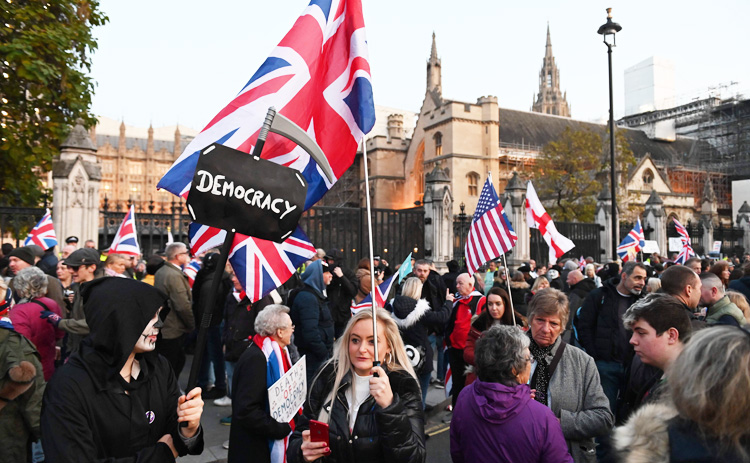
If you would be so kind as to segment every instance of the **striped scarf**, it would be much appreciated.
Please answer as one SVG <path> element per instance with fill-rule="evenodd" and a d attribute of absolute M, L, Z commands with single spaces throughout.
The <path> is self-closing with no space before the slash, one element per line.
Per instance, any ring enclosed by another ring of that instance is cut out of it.
<path fill-rule="evenodd" d="M 291 368 L 291 362 L 287 349 L 281 349 L 277 342 L 268 337 L 262 336 L 257 334 L 251 339 L 261 350 L 265 356 L 267 361 L 267 369 L 266 376 L 267 387 L 270 387 L 283 376 L 283 374 Z M 270 451 L 272 463 L 285 463 L 287 459 L 286 451 L 288 446 L 289 435 L 281 439 L 277 440 L 269 439 L 268 443 Z M 289 424 L 294 432 L 294 422 L 292 419 Z"/>

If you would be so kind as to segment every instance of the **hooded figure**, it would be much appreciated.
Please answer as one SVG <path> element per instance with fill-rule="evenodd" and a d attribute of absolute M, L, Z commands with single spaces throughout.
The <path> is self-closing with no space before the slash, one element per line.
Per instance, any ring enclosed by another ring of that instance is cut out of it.
<path fill-rule="evenodd" d="M 144 462 L 172 462 L 179 455 L 200 454 L 204 448 L 200 422 L 203 404 L 199 387 L 190 391 L 187 397 L 181 396 L 177 381 L 166 359 L 153 351 L 160 337 L 159 330 L 168 311 L 165 294 L 149 285 L 131 279 L 105 278 L 92 281 L 82 289 L 85 313 L 91 333 L 82 342 L 79 350 L 57 371 L 45 393 L 41 422 L 46 460 L 52 462 L 78 461 L 83 455 L 94 461 L 115 459 Z M 179 428 L 179 421 L 187 421 L 187 427 Z M 185 414 L 178 418 L 178 410 Z"/>
<path fill-rule="evenodd" d="M 290 297 L 289 304 L 291 308 L 290 316 L 295 327 L 294 343 L 298 348 L 300 356 L 307 355 L 306 361 L 308 384 L 310 384 L 314 374 L 321 365 L 330 357 L 334 339 L 334 326 L 325 290 L 327 285 L 331 282 L 332 276 L 326 264 L 319 259 L 308 266 L 302 276 L 304 286 L 295 291 Z"/>

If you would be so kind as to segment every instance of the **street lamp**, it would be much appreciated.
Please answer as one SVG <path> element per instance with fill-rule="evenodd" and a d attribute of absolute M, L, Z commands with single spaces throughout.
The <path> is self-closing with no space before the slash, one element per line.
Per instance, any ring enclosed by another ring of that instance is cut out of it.
<path fill-rule="evenodd" d="M 464 224 L 468 216 L 465 213 L 465 204 L 462 202 L 459 207 L 461 212 L 458 215 L 460 223 L 460 246 L 462 258 L 462 262 L 465 263 L 465 259 L 464 236 Z"/>
<path fill-rule="evenodd" d="M 613 110 L 613 84 L 612 61 L 612 48 L 616 45 L 615 34 L 623 28 L 619 24 L 612 21 L 612 8 L 607 8 L 607 22 L 598 28 L 598 34 L 603 35 L 604 42 L 607 47 L 608 51 L 609 85 L 609 121 L 610 143 L 610 163 L 611 197 L 611 218 L 612 252 L 613 260 L 617 259 L 617 218 L 616 195 L 615 143 L 614 121 Z"/>

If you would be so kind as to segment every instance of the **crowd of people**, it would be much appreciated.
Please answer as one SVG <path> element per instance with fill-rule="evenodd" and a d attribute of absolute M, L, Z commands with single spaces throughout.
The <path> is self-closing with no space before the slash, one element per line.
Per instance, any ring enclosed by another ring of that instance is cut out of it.
<path fill-rule="evenodd" d="M 232 410 L 219 421 L 231 427 L 227 447 L 229 462 L 351 462 L 426 462 L 425 416 L 435 409 L 427 403 L 428 388 L 448 388 L 450 400 L 444 406 L 450 422 L 450 456 L 455 462 L 736 461 L 750 461 L 750 331 L 750 256 L 717 261 L 693 258 L 680 265 L 654 254 L 644 261 L 599 263 L 569 258 L 547 268 L 529 260 L 512 269 L 493 261 L 472 276 L 452 260 L 442 276 L 430 259 L 413 260 L 411 272 L 394 286 L 384 309 L 361 308 L 372 287 L 399 271 L 383 259 L 362 259 L 355 269 L 348 269 L 339 250 L 320 251 L 287 282 L 257 302 L 249 300 L 230 264 L 220 269 L 221 256 L 214 251 L 200 257 L 203 265 L 192 282 L 184 271 L 193 257 L 184 243 L 173 243 L 145 261 L 119 254 L 103 255 L 92 246 L 77 247 L 77 240 L 65 244 L 59 257 L 31 246 L 2 248 L 0 290 L 0 428 L 2 461 L 71 461 L 92 460 L 173 461 L 177 456 L 201 453 L 203 448 L 202 413 L 205 399 Z M 272 419 L 267 390 L 305 356 L 307 392 L 302 408 L 287 423 Z M 182 391 L 178 379 L 193 345 L 202 315 L 212 304 L 222 313 L 208 323 L 196 389 Z"/>

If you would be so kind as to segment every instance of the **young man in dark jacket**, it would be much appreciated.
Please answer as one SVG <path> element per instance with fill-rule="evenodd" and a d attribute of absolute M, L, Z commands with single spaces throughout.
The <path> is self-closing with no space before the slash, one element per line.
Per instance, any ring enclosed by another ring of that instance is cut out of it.
<path fill-rule="evenodd" d="M 604 281 L 603 286 L 590 292 L 583 303 L 576 326 L 580 343 L 586 352 L 594 358 L 600 375 L 603 389 L 609 400 L 611 410 L 616 413 L 618 395 L 623 392 L 627 382 L 626 370 L 633 356 L 633 350 L 629 343 L 630 335 L 622 324 L 622 317 L 631 305 L 638 300 L 645 285 L 647 272 L 644 263 L 630 261 L 624 264 L 620 277 Z"/>
<path fill-rule="evenodd" d="M 326 288 L 332 280 L 332 275 L 324 262 L 318 260 L 308 266 L 302 276 L 304 286 L 291 296 L 291 310 L 290 315 L 295 326 L 296 326 L 294 343 L 298 348 L 300 356 L 307 355 L 306 361 L 308 384 L 310 384 L 313 376 L 317 370 L 331 355 L 334 338 L 334 326 L 328 304 L 326 293 Z"/>
<path fill-rule="evenodd" d="M 341 266 L 343 262 L 343 258 L 339 250 L 335 249 L 331 249 L 326 254 L 324 259 L 327 263 L 332 276 L 332 280 L 327 289 L 330 310 L 335 324 L 335 337 L 338 338 L 343 332 L 346 325 L 351 317 L 351 311 L 350 307 L 353 299 L 357 293 L 356 278 L 352 271 Z"/>

